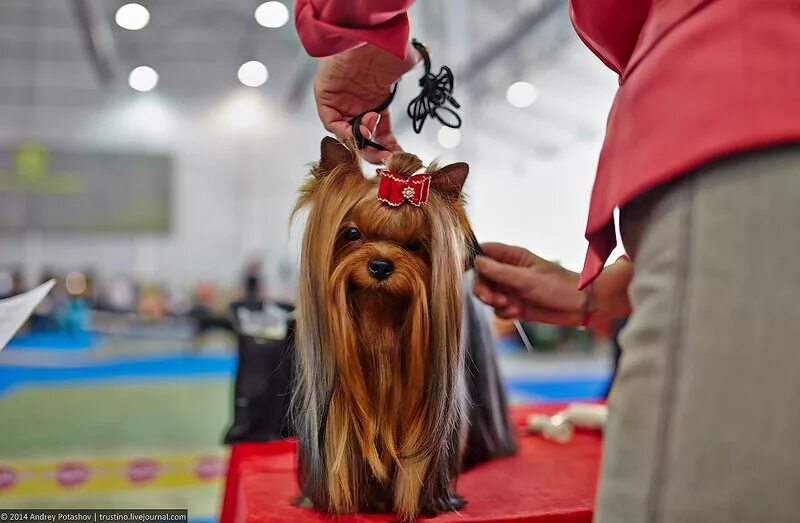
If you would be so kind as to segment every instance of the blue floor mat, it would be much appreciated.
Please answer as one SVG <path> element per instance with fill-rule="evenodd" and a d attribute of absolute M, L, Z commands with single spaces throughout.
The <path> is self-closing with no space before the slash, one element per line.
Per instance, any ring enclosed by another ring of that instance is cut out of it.
<path fill-rule="evenodd" d="M 100 363 L 69 367 L 0 366 L 0 396 L 13 387 L 26 384 L 41 384 L 83 381 L 117 381 L 159 379 L 179 380 L 183 378 L 194 378 L 206 376 L 220 376 L 231 379 L 236 367 L 236 357 L 232 355 L 164 355 L 138 358 L 119 359 Z"/>
<path fill-rule="evenodd" d="M 102 340 L 102 336 L 85 331 L 78 332 L 70 334 L 61 332 L 48 332 L 44 331 L 19 334 L 10 340 L 7 345 L 5 350 L 21 350 L 25 349 L 48 350 L 74 350 L 89 349 L 97 346 Z"/>
<path fill-rule="evenodd" d="M 0 365 L 0 396 L 17 386 L 26 385 L 36 386 L 58 384 L 71 384 L 91 382 L 138 382 L 150 380 L 188 380 L 210 377 L 232 380 L 236 367 L 236 355 L 171 354 L 166 355 L 119 358 L 96 363 L 92 362 L 72 367 L 55 367 Z M 604 397 L 609 381 L 608 376 L 572 376 L 561 373 L 557 376 L 518 377 L 504 381 L 512 397 L 522 401 L 562 401 L 596 399 Z"/>
<path fill-rule="evenodd" d="M 544 401 L 568 401 L 600 399 L 604 398 L 609 384 L 609 378 L 571 379 L 548 379 L 539 378 L 527 380 L 522 379 L 506 380 L 506 385 L 512 397 L 525 401 L 535 400 Z"/>

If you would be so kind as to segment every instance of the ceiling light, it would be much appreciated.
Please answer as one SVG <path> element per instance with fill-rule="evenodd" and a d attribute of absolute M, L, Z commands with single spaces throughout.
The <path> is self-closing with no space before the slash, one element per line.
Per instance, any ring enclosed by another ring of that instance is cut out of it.
<path fill-rule="evenodd" d="M 454 129 L 449 127 L 442 127 L 437 134 L 437 138 L 440 145 L 445 148 L 450 149 L 454 148 L 458 146 L 461 140 L 461 133 L 458 129 Z"/>
<path fill-rule="evenodd" d="M 150 18 L 150 13 L 146 7 L 136 3 L 130 3 L 122 6 L 116 11 L 115 20 L 120 27 L 130 30 L 139 30 L 148 25 Z"/>
<path fill-rule="evenodd" d="M 152 68 L 148 66 L 139 66 L 132 70 L 129 75 L 128 82 L 131 88 L 138 91 L 144 92 L 152 90 L 157 85 L 159 78 L 158 73 Z"/>
<path fill-rule="evenodd" d="M 237 75 L 240 82 L 246 86 L 251 87 L 257 87 L 262 85 L 268 80 L 268 70 L 261 62 L 253 60 L 242 64 L 238 70 Z"/>
<path fill-rule="evenodd" d="M 512 106 L 520 108 L 528 107 L 534 103 L 538 95 L 537 89 L 531 84 L 527 82 L 515 82 L 509 86 L 506 95 L 508 101 Z"/>
<path fill-rule="evenodd" d="M 289 18 L 289 10 L 284 4 L 278 1 L 268 1 L 258 6 L 255 11 L 255 19 L 259 25 L 270 28 L 277 28 L 286 24 Z"/>

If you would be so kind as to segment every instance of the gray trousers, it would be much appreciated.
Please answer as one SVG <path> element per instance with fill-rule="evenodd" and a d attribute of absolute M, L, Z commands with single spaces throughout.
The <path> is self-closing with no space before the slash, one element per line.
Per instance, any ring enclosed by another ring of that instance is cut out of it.
<path fill-rule="evenodd" d="M 648 193 L 621 211 L 621 233 L 636 270 L 629 292 L 634 311 L 621 336 L 622 358 L 609 401 L 609 414 L 595 519 L 595 523 L 684 523 L 737 522 L 760 523 L 800 522 L 800 146 L 787 145 L 729 157 Z"/>

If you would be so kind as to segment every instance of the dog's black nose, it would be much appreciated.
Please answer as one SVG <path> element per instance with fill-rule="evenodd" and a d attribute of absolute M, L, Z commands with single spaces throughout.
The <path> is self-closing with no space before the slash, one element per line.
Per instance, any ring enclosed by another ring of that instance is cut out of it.
<path fill-rule="evenodd" d="M 380 258 L 376 258 L 368 261 L 368 269 L 371 276 L 380 282 L 385 279 L 394 271 L 394 266 L 392 262 L 386 259 Z"/>

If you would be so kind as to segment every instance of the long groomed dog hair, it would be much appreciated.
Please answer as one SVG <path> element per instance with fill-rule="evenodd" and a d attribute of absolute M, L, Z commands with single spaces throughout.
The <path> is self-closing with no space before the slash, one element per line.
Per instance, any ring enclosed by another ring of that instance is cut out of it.
<path fill-rule="evenodd" d="M 299 439 L 299 486 L 317 510 L 334 514 L 394 511 L 403 521 L 412 521 L 421 513 L 428 515 L 463 507 L 463 500 L 454 493 L 454 479 L 463 466 L 515 451 L 491 346 L 483 331 L 464 335 L 462 323 L 465 299 L 464 273 L 474 258 L 471 229 L 465 213 L 461 191 L 469 169 L 464 163 L 424 168 L 417 156 L 395 151 L 375 178 L 364 177 L 357 148 L 326 137 L 321 143 L 321 157 L 301 191 L 295 210 L 309 209 L 302 247 L 297 319 L 296 356 L 298 364 L 294 400 L 294 416 Z"/>

